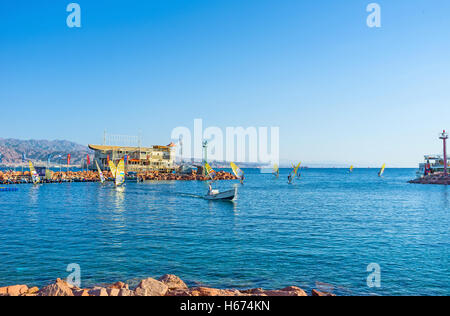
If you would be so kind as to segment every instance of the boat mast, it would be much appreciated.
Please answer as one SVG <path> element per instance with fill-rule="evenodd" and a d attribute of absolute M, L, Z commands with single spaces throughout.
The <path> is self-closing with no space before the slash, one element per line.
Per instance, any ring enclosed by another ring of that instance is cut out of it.
<path fill-rule="evenodd" d="M 448 174 L 447 165 L 448 164 L 447 159 L 446 142 L 448 138 L 448 135 L 445 130 L 444 130 L 442 134 L 441 133 L 439 138 L 443 140 L 443 147 L 444 165 L 444 173 L 447 177 Z"/>

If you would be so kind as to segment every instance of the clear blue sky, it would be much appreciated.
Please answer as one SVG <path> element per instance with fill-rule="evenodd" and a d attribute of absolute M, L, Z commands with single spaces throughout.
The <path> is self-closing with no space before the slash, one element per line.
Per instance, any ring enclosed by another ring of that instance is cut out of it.
<path fill-rule="evenodd" d="M 70 0 L 0 1 L 0 101 L 1 113 L 0 136 L 25 139 L 65 139 L 84 144 L 101 142 L 104 129 L 117 134 L 136 134 L 142 129 L 145 145 L 169 143 L 171 130 L 177 126 L 192 127 L 194 118 L 202 118 L 206 126 L 279 126 L 281 134 L 281 158 L 310 162 L 338 162 L 365 165 L 416 166 L 424 154 L 440 152 L 441 147 L 436 134 L 444 128 L 450 129 L 450 0 L 392 0 L 377 1 L 382 7 L 382 28 L 368 29 L 366 6 L 373 1 L 351 0 L 340 1 L 262 0 L 139 0 L 119 1 L 78 0 L 82 10 L 82 29 L 69 29 L 66 25 L 66 7 Z"/>

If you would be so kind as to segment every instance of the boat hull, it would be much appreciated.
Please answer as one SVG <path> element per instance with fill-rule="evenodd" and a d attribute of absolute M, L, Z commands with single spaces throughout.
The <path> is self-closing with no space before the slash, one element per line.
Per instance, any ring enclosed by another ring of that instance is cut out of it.
<path fill-rule="evenodd" d="M 216 194 L 208 195 L 205 196 L 204 199 L 209 200 L 214 200 L 233 201 L 237 196 L 237 189 L 233 189 L 235 190 L 230 190 L 222 192 Z"/>

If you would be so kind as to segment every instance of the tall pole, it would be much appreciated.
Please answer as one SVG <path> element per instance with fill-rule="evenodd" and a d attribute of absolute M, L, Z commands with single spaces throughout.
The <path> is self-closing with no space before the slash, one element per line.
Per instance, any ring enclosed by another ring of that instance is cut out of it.
<path fill-rule="evenodd" d="M 448 174 L 448 170 L 447 165 L 448 165 L 447 158 L 446 141 L 448 139 L 448 135 L 445 130 L 444 130 L 442 134 L 440 135 L 440 139 L 444 140 L 443 141 L 443 147 L 444 165 L 444 173 L 447 177 Z"/>

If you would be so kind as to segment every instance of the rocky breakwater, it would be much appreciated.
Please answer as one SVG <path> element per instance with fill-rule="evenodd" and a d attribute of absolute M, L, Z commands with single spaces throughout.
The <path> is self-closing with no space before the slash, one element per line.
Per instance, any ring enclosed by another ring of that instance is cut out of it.
<path fill-rule="evenodd" d="M 50 178 L 46 179 L 45 178 L 41 179 L 41 183 L 51 183 L 74 182 L 100 182 L 100 177 L 98 172 L 90 171 L 78 171 L 76 172 L 68 171 L 66 172 L 51 172 Z M 137 176 L 138 180 L 143 181 L 206 181 L 210 180 L 209 176 L 205 176 L 194 172 L 190 174 L 168 173 L 164 173 L 156 171 L 140 173 Z M 23 172 L 9 171 L 4 172 L 0 171 L 0 184 L 16 184 L 31 183 L 32 181 L 30 172 L 28 171 Z M 223 171 L 218 171 L 214 180 L 235 180 L 238 178 L 230 173 Z M 108 181 L 112 181 L 113 179 L 112 173 L 108 171 L 104 171 L 103 174 Z M 130 176 L 127 172 L 127 178 Z"/>
<path fill-rule="evenodd" d="M 434 174 L 428 175 L 421 178 L 416 179 L 409 181 L 409 183 L 416 184 L 429 184 L 446 185 L 450 185 L 450 175 L 446 175 L 443 173 L 436 173 Z"/>
<path fill-rule="evenodd" d="M 98 286 L 91 288 L 79 288 L 70 284 L 64 280 L 58 279 L 53 283 L 40 289 L 36 287 L 29 288 L 27 285 L 19 285 L 4 287 L 0 287 L 0 296 L 180 296 L 184 297 L 197 296 L 263 296 L 267 297 L 280 296 L 308 296 L 306 292 L 300 288 L 293 286 L 288 287 L 278 290 L 265 290 L 260 288 L 247 290 L 225 289 L 219 289 L 204 287 L 194 287 L 190 288 L 178 277 L 174 275 L 164 275 L 158 279 L 148 278 L 141 281 L 136 288 L 130 289 L 129 285 L 123 282 L 119 282 L 109 285 Z M 313 290 L 310 295 L 313 296 L 335 296 L 332 294 Z"/>
<path fill-rule="evenodd" d="M 169 174 L 165 173 L 161 173 L 157 171 L 152 172 L 147 172 L 138 174 L 138 179 L 142 181 L 209 181 L 211 177 L 198 174 L 195 171 L 189 174 L 183 174 L 175 173 Z M 214 178 L 216 180 L 236 180 L 237 178 L 236 176 L 228 172 L 223 171 L 219 171 Z"/>

